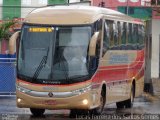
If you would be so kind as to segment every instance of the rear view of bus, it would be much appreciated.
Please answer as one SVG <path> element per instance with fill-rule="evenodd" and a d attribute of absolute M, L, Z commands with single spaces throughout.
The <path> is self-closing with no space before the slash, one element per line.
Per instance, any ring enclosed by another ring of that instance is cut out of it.
<path fill-rule="evenodd" d="M 16 40 L 19 35 L 19 38 L 17 44 L 17 54 L 18 58 L 17 63 L 17 79 L 16 84 L 17 106 L 21 108 L 30 108 L 32 114 L 38 116 L 43 114 L 46 109 L 71 109 L 71 115 L 86 113 L 90 112 L 96 114 L 101 114 L 103 110 L 105 103 L 110 103 L 123 101 L 134 97 L 130 95 L 131 82 L 126 81 L 126 91 L 123 89 L 123 98 L 117 99 L 118 96 L 112 97 L 113 95 L 111 92 L 107 94 L 107 90 L 111 88 L 106 86 L 112 84 L 107 76 L 108 74 L 101 70 L 103 61 L 99 62 L 101 60 L 103 52 L 102 46 L 103 42 L 102 39 L 104 28 L 103 29 L 104 24 L 103 15 L 100 9 L 95 7 L 71 6 L 59 6 L 53 7 L 40 8 L 33 11 L 26 17 L 20 33 L 16 33 L 13 35 Z M 122 91 L 120 88 L 119 91 Z M 107 57 L 104 59 L 108 59 Z"/>

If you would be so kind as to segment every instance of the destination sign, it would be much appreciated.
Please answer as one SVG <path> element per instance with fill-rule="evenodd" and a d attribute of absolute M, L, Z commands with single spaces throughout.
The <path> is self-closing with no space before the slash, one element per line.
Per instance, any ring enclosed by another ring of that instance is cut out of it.
<path fill-rule="evenodd" d="M 34 27 L 33 28 L 29 28 L 29 32 L 52 32 L 54 30 L 51 28 L 41 28 L 37 27 L 39 28 Z"/>

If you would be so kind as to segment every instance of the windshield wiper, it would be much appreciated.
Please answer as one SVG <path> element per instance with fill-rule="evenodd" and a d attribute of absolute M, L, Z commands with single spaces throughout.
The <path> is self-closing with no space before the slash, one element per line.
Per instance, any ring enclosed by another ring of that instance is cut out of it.
<path fill-rule="evenodd" d="M 49 50 L 49 48 L 48 46 L 47 53 L 44 57 L 43 55 L 43 57 L 35 72 L 32 78 L 32 81 L 37 79 L 43 67 L 45 67 L 45 66 L 47 62 Z"/>

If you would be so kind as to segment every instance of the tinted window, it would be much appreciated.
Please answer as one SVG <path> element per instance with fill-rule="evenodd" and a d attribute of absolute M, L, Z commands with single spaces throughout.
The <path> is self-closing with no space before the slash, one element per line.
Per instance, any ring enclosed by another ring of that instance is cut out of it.
<path fill-rule="evenodd" d="M 118 30 L 116 22 L 113 24 L 114 37 L 114 46 L 118 46 Z"/>
<path fill-rule="evenodd" d="M 144 46 L 144 39 L 145 35 L 144 30 L 144 26 L 140 25 L 138 25 L 138 29 L 139 37 L 138 44 L 139 42 L 139 49 L 142 49 Z"/>
<path fill-rule="evenodd" d="M 121 22 L 117 22 L 117 26 L 118 34 L 118 44 L 121 45 L 121 34 L 122 36 L 121 29 Z"/>
<path fill-rule="evenodd" d="M 104 31 L 103 44 L 103 54 L 102 52 L 103 56 L 107 50 L 108 48 L 109 50 L 109 38 L 110 36 L 109 27 L 106 21 L 104 24 Z"/>
<path fill-rule="evenodd" d="M 114 34 L 113 25 L 113 21 L 106 20 L 108 21 L 105 22 L 107 22 L 109 29 L 109 41 L 110 47 L 113 47 L 114 45 Z"/>
<path fill-rule="evenodd" d="M 133 43 L 132 36 L 132 32 L 133 34 L 132 29 L 132 23 L 129 23 L 128 26 L 128 43 L 131 44 Z"/>
<path fill-rule="evenodd" d="M 139 25 L 135 24 L 133 26 L 133 36 L 132 34 L 133 39 L 133 43 L 137 43 L 138 41 L 138 26 Z"/>
<path fill-rule="evenodd" d="M 127 34 L 127 24 L 128 23 L 124 22 L 122 28 L 122 37 L 121 35 L 122 44 L 126 44 Z"/>

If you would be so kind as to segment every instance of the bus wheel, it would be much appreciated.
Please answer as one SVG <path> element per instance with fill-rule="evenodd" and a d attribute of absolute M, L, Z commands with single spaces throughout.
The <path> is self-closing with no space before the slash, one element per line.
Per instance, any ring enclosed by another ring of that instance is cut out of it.
<path fill-rule="evenodd" d="M 118 109 L 121 109 L 125 107 L 124 102 L 124 101 L 120 102 L 117 102 L 116 105 Z"/>
<path fill-rule="evenodd" d="M 134 100 L 134 91 L 135 89 L 133 85 L 132 86 L 130 95 L 130 99 L 129 99 L 125 101 L 124 102 L 125 108 L 132 108 Z"/>
<path fill-rule="evenodd" d="M 78 118 L 79 116 L 83 116 L 88 115 L 88 110 L 84 110 L 76 109 L 71 109 L 70 112 L 69 117 L 72 118 Z"/>
<path fill-rule="evenodd" d="M 90 111 L 91 114 L 97 115 L 101 115 L 103 111 L 105 105 L 106 99 L 106 95 L 104 91 L 105 90 L 102 90 L 100 98 L 100 106 Z"/>
<path fill-rule="evenodd" d="M 73 109 L 71 109 L 70 112 L 69 117 L 71 118 L 75 118 L 77 115 L 77 110 Z"/>
<path fill-rule="evenodd" d="M 43 115 L 45 111 L 45 109 L 42 109 L 30 108 L 30 110 L 33 115 L 34 116 L 38 116 L 36 117 L 40 116 L 44 116 Z"/>

